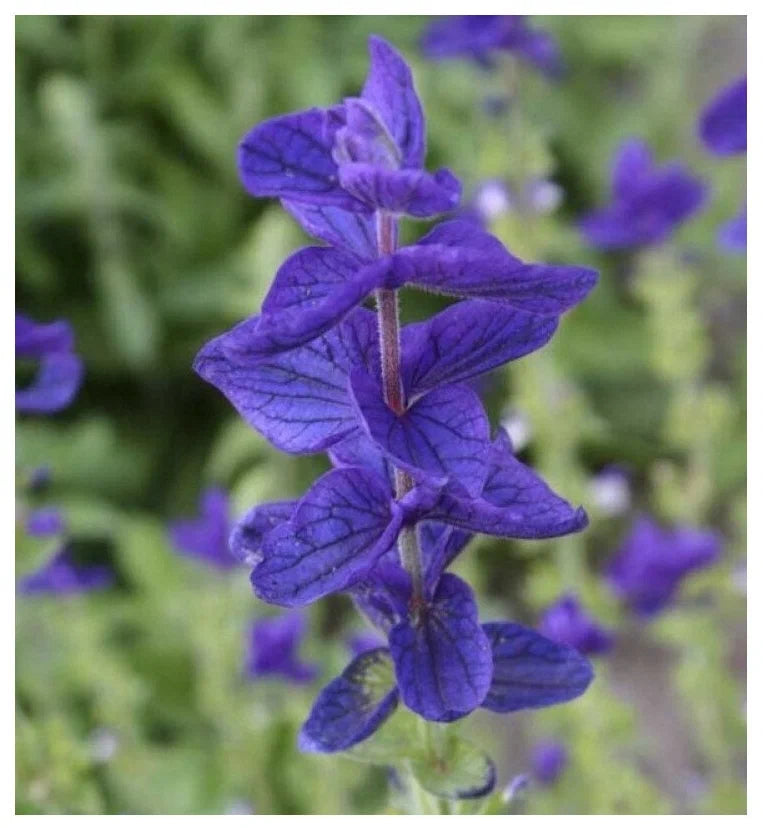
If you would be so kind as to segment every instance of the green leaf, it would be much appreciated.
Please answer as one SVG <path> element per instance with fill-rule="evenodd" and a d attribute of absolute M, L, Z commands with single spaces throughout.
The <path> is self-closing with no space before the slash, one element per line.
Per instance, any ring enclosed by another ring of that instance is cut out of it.
<path fill-rule="evenodd" d="M 419 725 L 415 716 L 407 710 L 399 708 L 371 737 L 342 754 L 357 761 L 382 765 L 395 765 L 404 760 L 413 760 L 424 761 L 427 755 L 426 747 L 422 740 Z"/>
<path fill-rule="evenodd" d="M 472 744 L 454 734 L 446 732 L 441 749 L 424 759 L 411 762 L 411 769 L 417 781 L 425 790 L 439 797 L 451 799 L 470 799 L 485 796 L 491 792 L 495 784 L 495 767 L 489 756 Z"/>

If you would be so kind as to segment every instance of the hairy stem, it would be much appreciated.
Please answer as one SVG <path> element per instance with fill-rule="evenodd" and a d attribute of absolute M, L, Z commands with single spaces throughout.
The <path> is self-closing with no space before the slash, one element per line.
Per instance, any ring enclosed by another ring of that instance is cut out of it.
<path fill-rule="evenodd" d="M 383 388 L 385 402 L 398 416 L 405 411 L 405 401 L 401 373 L 400 350 L 400 328 L 397 290 L 377 289 L 375 294 L 380 345 Z M 414 528 L 406 527 L 401 532 L 399 540 L 399 552 L 402 565 L 410 575 L 412 580 L 414 604 L 418 603 L 422 595 L 423 585 L 421 558 L 417 534 Z M 377 215 L 377 239 L 379 255 L 384 257 L 394 252 L 397 245 L 397 223 L 394 217 L 380 211 Z M 413 481 L 408 473 L 400 469 L 395 469 L 395 489 L 398 500 L 413 488 Z"/>

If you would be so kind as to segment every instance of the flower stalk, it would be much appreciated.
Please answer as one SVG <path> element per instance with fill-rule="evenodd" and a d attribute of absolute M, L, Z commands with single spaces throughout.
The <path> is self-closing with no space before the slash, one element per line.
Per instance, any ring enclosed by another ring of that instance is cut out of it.
<path fill-rule="evenodd" d="M 405 404 L 400 361 L 400 323 L 397 290 L 382 289 L 376 290 L 377 319 L 379 332 L 383 389 L 385 402 L 398 416 L 404 412 Z M 423 577 L 420 550 L 415 528 L 404 528 L 399 535 L 398 546 L 401 563 L 412 579 L 412 596 L 414 606 L 418 606 L 423 596 Z M 377 211 L 377 244 L 380 257 L 393 254 L 397 246 L 397 219 L 388 213 Z M 395 495 L 399 499 L 413 488 L 413 481 L 407 472 L 395 468 Z"/>

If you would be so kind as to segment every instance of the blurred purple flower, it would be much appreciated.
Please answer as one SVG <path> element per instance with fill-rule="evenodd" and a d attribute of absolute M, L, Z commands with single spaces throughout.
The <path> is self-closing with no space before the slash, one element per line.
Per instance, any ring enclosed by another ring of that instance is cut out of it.
<path fill-rule="evenodd" d="M 17 359 L 38 361 L 37 373 L 31 384 L 15 393 L 16 409 L 21 412 L 49 414 L 57 412 L 70 404 L 80 386 L 83 374 L 82 360 L 73 352 L 74 344 L 73 332 L 69 323 L 61 320 L 47 324 L 38 324 L 28 317 L 17 312 L 15 316 L 15 350 Z"/>
<path fill-rule="evenodd" d="M 678 162 L 672 162 L 660 167 L 656 166 L 650 149 L 641 139 L 631 138 L 622 143 L 615 156 L 612 175 L 612 200 L 609 206 L 589 213 L 580 222 L 581 232 L 588 243 L 603 250 L 612 250 L 657 244 L 667 239 L 678 226 L 701 207 L 707 193 L 703 183 Z"/>
<path fill-rule="evenodd" d="M 534 777 L 543 785 L 552 785 L 559 777 L 568 763 L 568 756 L 566 748 L 560 743 L 552 741 L 544 741 L 537 744 L 533 749 L 531 759 Z"/>
<path fill-rule="evenodd" d="M 539 626 L 539 631 L 549 639 L 571 646 L 583 654 L 601 654 L 610 650 L 613 644 L 613 637 L 611 633 L 599 626 L 583 609 L 575 595 L 568 594 L 563 596 L 546 610 Z"/>
<path fill-rule="evenodd" d="M 699 127 L 700 138 L 708 151 L 722 156 L 745 152 L 747 147 L 747 75 L 722 88 L 704 109 L 700 118 Z"/>
<path fill-rule="evenodd" d="M 227 493 L 220 488 L 212 487 L 204 491 L 200 500 L 200 518 L 174 521 L 169 525 L 169 535 L 172 544 L 179 553 L 202 561 L 220 569 L 231 569 L 239 563 L 229 550 L 228 541 L 231 525 L 229 514 L 229 501 Z"/>
<path fill-rule="evenodd" d="M 47 537 L 59 534 L 63 532 L 65 528 L 65 520 L 60 510 L 55 507 L 43 507 L 32 511 L 28 514 L 26 522 L 26 530 L 29 535 L 33 537 Z"/>
<path fill-rule="evenodd" d="M 747 214 L 746 204 L 738 215 L 721 226 L 718 236 L 718 242 L 721 247 L 731 252 L 740 252 L 746 250 L 747 242 Z"/>
<path fill-rule="evenodd" d="M 612 589 L 634 612 L 647 617 L 654 615 L 666 607 L 675 595 L 681 582 L 689 573 L 715 563 L 721 555 L 722 543 L 720 536 L 714 531 L 683 527 L 664 529 L 644 515 L 636 521 L 625 541 L 607 568 L 606 577 Z"/>
<path fill-rule="evenodd" d="M 304 683 L 313 680 L 319 671 L 316 665 L 305 663 L 299 660 L 298 651 L 305 629 L 305 618 L 301 612 L 294 611 L 275 617 L 261 619 L 252 623 L 249 631 L 245 667 L 246 675 L 253 679 L 272 675 L 281 676 L 296 683 Z"/>
<path fill-rule="evenodd" d="M 54 554 L 52 558 L 39 569 L 24 577 L 19 582 L 19 591 L 24 594 L 48 593 L 53 594 L 66 595 L 107 588 L 114 583 L 115 575 L 108 566 L 80 564 L 73 559 L 69 548 L 65 546 Z"/>
<path fill-rule="evenodd" d="M 532 64 L 547 76 L 558 77 L 564 68 L 556 42 L 548 33 L 529 27 L 523 15 L 466 15 L 449 17 L 432 23 L 423 34 L 421 41 L 421 49 L 428 58 L 435 59 L 462 57 L 471 58 L 485 68 L 490 68 L 494 65 L 495 53 L 503 51 L 511 52 Z"/>

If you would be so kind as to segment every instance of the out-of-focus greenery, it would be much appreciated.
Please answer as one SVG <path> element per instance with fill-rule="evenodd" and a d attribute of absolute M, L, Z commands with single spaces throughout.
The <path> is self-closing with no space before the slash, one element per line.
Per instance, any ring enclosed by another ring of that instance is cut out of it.
<path fill-rule="evenodd" d="M 565 317 L 551 346 L 494 374 L 488 388 L 488 407 L 495 424 L 509 404 L 527 417 L 533 433 L 521 456 L 538 467 L 557 491 L 588 508 L 592 524 L 583 535 L 542 543 L 477 539 L 456 565 L 479 592 L 483 618 L 537 623 L 539 611 L 566 589 L 576 589 L 592 612 L 619 634 L 615 653 L 597 661 L 597 679 L 581 700 L 555 709 L 501 717 L 479 710 L 461 729 L 497 759 L 499 788 L 528 767 L 530 746 L 543 736 L 560 739 L 570 748 L 571 764 L 553 788 L 531 787 L 521 804 L 504 805 L 498 794 L 481 807 L 493 813 L 520 808 L 529 813 L 735 813 L 745 811 L 744 556 L 745 498 L 745 260 L 718 251 L 715 230 L 745 199 L 745 161 L 708 157 L 696 139 L 696 119 L 705 100 L 746 66 L 744 17 L 579 17 L 535 19 L 558 38 L 570 73 L 555 84 L 508 60 L 492 75 L 464 62 L 428 63 L 416 49 L 422 18 L 16 17 L 17 308 L 38 320 L 71 319 L 86 367 L 86 381 L 72 408 L 51 418 L 25 417 L 17 425 L 17 470 L 49 464 L 53 483 L 43 497 L 18 490 L 19 514 L 38 502 L 64 508 L 74 537 L 110 559 L 120 575 L 118 588 L 85 597 L 17 599 L 17 810 L 24 813 L 370 813 L 397 808 L 383 769 L 341 758 L 299 754 L 294 736 L 320 685 L 301 688 L 242 678 L 243 636 L 249 620 L 274 611 L 252 597 L 244 570 L 222 575 L 175 555 L 167 544 L 166 521 L 194 511 L 201 488 L 215 482 L 231 490 L 238 512 L 260 500 L 298 495 L 327 464 L 323 458 L 285 458 L 241 422 L 224 400 L 190 371 L 201 343 L 256 310 L 278 265 L 305 237 L 278 203 L 248 198 L 237 181 L 233 150 L 244 129 L 274 113 L 330 103 L 358 90 L 367 66 L 365 39 L 372 31 L 387 37 L 410 59 L 429 122 L 429 166 L 450 165 L 471 190 L 481 178 L 500 177 L 518 184 L 535 175 L 551 176 L 565 189 L 562 207 L 548 216 L 508 214 L 492 228 L 518 256 L 599 267 L 601 282 L 585 303 Z M 595 254 L 575 232 L 574 219 L 607 197 L 610 156 L 620 140 L 633 133 L 649 139 L 660 159 L 682 158 L 712 186 L 707 208 L 658 249 L 635 256 Z M 718 528 L 726 539 L 723 561 L 686 582 L 675 606 L 647 626 L 631 621 L 600 580 L 601 568 L 640 509 L 664 519 Z M 338 596 L 312 607 L 305 655 L 321 664 L 324 683 L 347 661 L 346 636 L 362 624 L 347 600 Z M 608 517 L 591 502 L 590 477 L 611 462 L 629 469 L 634 503 L 626 516 Z M 35 568 L 50 550 L 18 531 L 17 575 Z M 509 89 L 514 93 L 507 114 L 487 115 L 481 101 Z M 406 290 L 403 307 L 411 319 L 431 312 L 430 301 Z"/>

